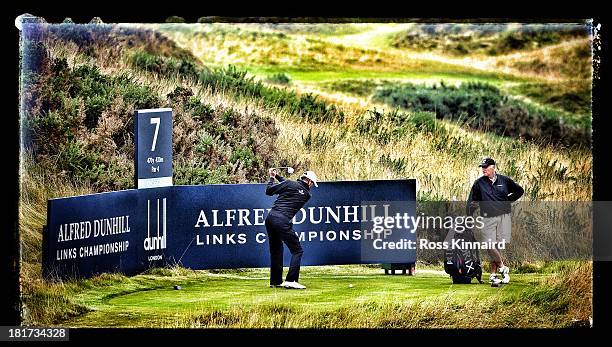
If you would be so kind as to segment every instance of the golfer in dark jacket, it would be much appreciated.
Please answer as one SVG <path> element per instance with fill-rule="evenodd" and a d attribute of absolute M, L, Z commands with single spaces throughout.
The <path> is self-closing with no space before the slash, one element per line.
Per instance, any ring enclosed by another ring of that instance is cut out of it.
<path fill-rule="evenodd" d="M 467 210 L 467 214 L 471 216 L 477 207 L 480 206 L 480 213 L 484 218 L 484 226 L 479 230 L 475 230 L 475 235 L 479 242 L 502 242 L 509 243 L 511 240 L 511 221 L 510 217 L 511 209 L 511 202 L 518 200 L 524 194 L 524 189 L 510 178 L 506 176 L 496 173 L 496 168 L 495 161 L 489 157 L 483 159 L 479 166 L 482 170 L 483 176 L 476 180 L 473 185 L 468 199 Z M 491 272 L 489 281 L 496 284 L 503 283 L 509 283 L 509 268 L 504 265 L 500 251 L 497 249 L 488 249 L 489 256 L 491 257 Z M 501 281 L 497 277 L 498 271 L 503 275 Z"/>
<path fill-rule="evenodd" d="M 311 197 L 310 189 L 313 185 L 318 187 L 316 175 L 311 171 L 306 171 L 298 181 L 286 180 L 271 169 L 269 182 L 266 188 L 266 194 L 271 196 L 277 194 L 279 195 L 265 221 L 270 251 L 271 266 L 270 275 L 270 287 L 283 287 L 293 289 L 305 289 L 306 287 L 298 283 L 301 259 L 303 252 L 299 239 L 293 229 L 292 219 L 295 215 Z M 283 259 L 283 242 L 287 245 L 292 255 L 289 269 L 286 280 L 282 283 Z M 274 179 L 275 177 L 280 183 L 275 184 Z"/>

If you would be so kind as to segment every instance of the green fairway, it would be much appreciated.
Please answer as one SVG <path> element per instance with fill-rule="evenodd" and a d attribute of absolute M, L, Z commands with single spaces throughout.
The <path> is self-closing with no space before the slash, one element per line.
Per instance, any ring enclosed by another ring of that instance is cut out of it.
<path fill-rule="evenodd" d="M 418 71 L 414 70 L 396 71 L 388 71 L 345 69 L 331 70 L 321 69 L 311 70 L 292 67 L 270 66 L 243 66 L 243 68 L 253 74 L 264 78 L 275 73 L 286 73 L 292 80 L 300 82 L 318 82 L 331 81 L 341 79 L 391 79 L 439 82 L 442 80 L 452 83 L 465 82 L 471 81 L 486 82 L 496 85 L 511 82 L 528 82 L 534 80 L 500 73 L 494 73 L 456 67 L 446 69 L 441 68 L 436 71 Z"/>
<path fill-rule="evenodd" d="M 273 319 L 280 312 L 286 316 L 300 317 L 295 326 L 312 326 L 304 317 L 317 317 L 316 324 L 326 323 L 321 317 L 336 316 L 339 311 L 349 312 L 356 317 L 349 319 L 349 327 L 369 326 L 367 315 L 373 315 L 371 324 L 379 326 L 381 316 L 394 315 L 408 308 L 416 309 L 424 315 L 432 316 L 427 307 L 440 310 L 450 306 L 459 311 L 473 306 L 480 309 L 506 302 L 519 301 L 540 287 L 541 280 L 551 275 L 539 274 L 515 274 L 512 278 L 512 283 L 500 288 L 493 288 L 486 284 L 454 285 L 446 274 L 438 270 L 422 270 L 414 276 L 398 275 L 384 275 L 382 269 L 362 266 L 332 266 L 328 267 L 304 267 L 301 282 L 307 286 L 306 290 L 290 290 L 282 288 L 269 288 L 267 269 L 208 271 L 182 270 L 182 274 L 173 276 L 141 275 L 116 281 L 111 285 L 99 285 L 80 291 L 76 299 L 92 311 L 62 322 L 62 326 L 87 327 L 114 326 L 129 327 L 147 327 L 162 326 L 166 327 L 213 326 L 276 326 L 278 322 Z M 203 324 L 197 322 L 203 317 L 215 317 L 221 315 L 235 316 L 234 320 Z M 174 285 L 180 285 L 182 290 L 175 290 Z M 281 326 L 293 326 L 285 321 Z"/>

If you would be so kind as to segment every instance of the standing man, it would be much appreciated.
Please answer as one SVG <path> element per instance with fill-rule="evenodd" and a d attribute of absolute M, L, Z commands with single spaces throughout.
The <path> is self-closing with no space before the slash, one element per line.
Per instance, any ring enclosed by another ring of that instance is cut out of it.
<path fill-rule="evenodd" d="M 310 189 L 314 186 L 318 188 L 317 177 L 313 171 L 307 171 L 296 181 L 288 180 L 277 174 L 276 170 L 269 169 L 270 178 L 266 188 L 266 194 L 271 196 L 277 194 L 279 195 L 265 221 L 270 251 L 271 266 L 270 275 L 270 288 L 283 287 L 293 289 L 306 289 L 304 285 L 298 283 L 301 260 L 303 252 L 299 239 L 293 229 L 292 219 L 295 215 L 311 197 Z M 292 255 L 289 269 L 286 280 L 282 283 L 283 259 L 283 242 L 287 245 Z M 275 185 L 274 178 L 280 182 Z"/>
<path fill-rule="evenodd" d="M 518 200 L 524 194 L 524 189 L 507 176 L 496 173 L 496 162 L 491 158 L 485 157 L 478 166 L 482 169 L 483 176 L 476 180 L 473 185 L 468 199 L 467 210 L 468 216 L 471 216 L 477 207 L 480 206 L 480 213 L 484 218 L 484 227 L 474 234 L 480 242 L 500 242 L 505 241 L 506 244 L 511 241 L 511 202 Z M 489 282 L 496 285 L 500 283 L 509 283 L 510 279 L 508 267 L 504 265 L 500 251 L 494 248 L 488 249 L 488 253 L 491 259 L 491 272 Z M 497 271 L 503 276 L 501 280 L 497 278 Z"/>

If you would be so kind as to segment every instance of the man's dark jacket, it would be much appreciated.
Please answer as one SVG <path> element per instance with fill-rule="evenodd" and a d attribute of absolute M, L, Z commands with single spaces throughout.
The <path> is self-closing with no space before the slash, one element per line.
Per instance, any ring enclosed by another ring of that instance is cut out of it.
<path fill-rule="evenodd" d="M 279 195 L 272 207 L 271 211 L 279 212 L 291 220 L 295 215 L 311 197 L 310 188 L 308 184 L 301 180 L 296 181 L 288 180 L 277 174 L 276 177 L 280 183 L 274 185 L 274 178 L 270 176 L 266 189 L 266 194 L 271 196 L 277 194 Z"/>
<path fill-rule="evenodd" d="M 482 216 L 487 217 L 492 217 L 497 216 L 511 212 L 511 202 L 518 200 L 524 193 L 524 189 L 508 177 L 497 173 L 496 181 L 492 182 L 487 176 L 483 176 L 476 180 L 473 185 L 469 195 L 466 210 L 467 215 L 471 216 L 476 208 L 471 206 L 473 201 L 478 201 Z"/>

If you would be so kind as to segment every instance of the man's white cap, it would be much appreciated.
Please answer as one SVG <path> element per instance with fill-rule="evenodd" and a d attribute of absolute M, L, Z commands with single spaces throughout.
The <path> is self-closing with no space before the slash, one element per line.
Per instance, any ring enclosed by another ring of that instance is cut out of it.
<path fill-rule="evenodd" d="M 314 182 L 315 187 L 318 187 L 317 181 L 317 177 L 315 173 L 312 171 L 307 171 L 300 177 L 303 178 L 305 177 L 309 179 Z"/>

